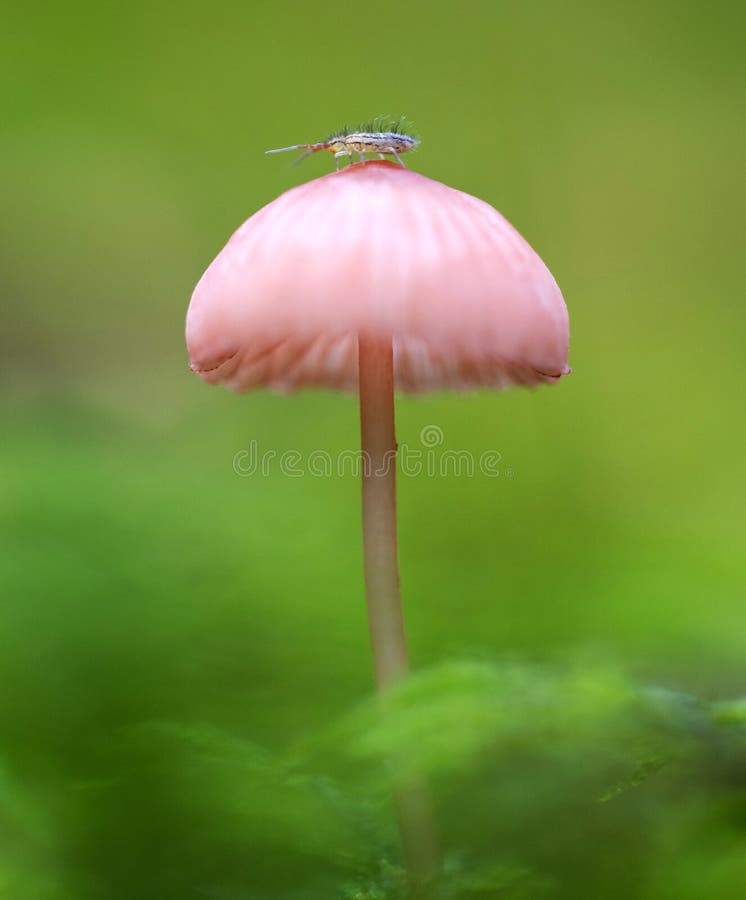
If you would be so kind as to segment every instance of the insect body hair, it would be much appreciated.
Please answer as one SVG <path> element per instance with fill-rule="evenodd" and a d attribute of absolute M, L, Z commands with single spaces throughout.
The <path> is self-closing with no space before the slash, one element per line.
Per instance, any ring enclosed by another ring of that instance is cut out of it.
<path fill-rule="evenodd" d="M 386 133 L 407 136 L 419 143 L 417 135 L 413 126 L 404 116 L 394 117 L 386 115 L 379 115 L 370 120 L 361 123 L 355 126 L 345 126 L 327 137 L 327 142 L 337 139 L 343 139 L 352 134 L 367 133 Z"/>

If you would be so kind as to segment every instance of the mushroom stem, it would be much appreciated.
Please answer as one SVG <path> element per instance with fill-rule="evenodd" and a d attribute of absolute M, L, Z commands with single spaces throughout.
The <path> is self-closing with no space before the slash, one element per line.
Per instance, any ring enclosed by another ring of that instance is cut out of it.
<path fill-rule="evenodd" d="M 363 462 L 362 503 L 364 560 L 369 622 L 376 682 L 379 689 L 384 689 L 408 671 L 409 666 L 399 584 L 396 515 L 396 444 L 394 423 L 393 351 L 391 342 L 359 337 L 359 377 L 362 455 Z"/>
<path fill-rule="evenodd" d="M 396 444 L 394 418 L 394 382 L 392 341 L 360 336 L 358 340 L 361 440 L 363 464 L 362 490 L 363 547 L 368 614 L 376 683 L 381 693 L 408 672 L 409 664 L 399 584 L 396 515 Z M 430 794 L 426 782 L 409 780 L 397 786 L 395 802 L 405 864 L 410 881 L 417 886 L 432 878 L 440 868 L 440 852 Z"/>

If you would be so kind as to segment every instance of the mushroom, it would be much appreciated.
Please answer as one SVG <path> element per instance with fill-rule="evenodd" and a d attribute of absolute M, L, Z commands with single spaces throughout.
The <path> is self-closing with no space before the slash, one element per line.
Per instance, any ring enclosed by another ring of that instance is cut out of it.
<path fill-rule="evenodd" d="M 366 591 L 376 683 L 383 691 L 409 670 L 399 585 L 396 529 L 394 391 L 419 392 L 443 389 L 501 388 L 555 382 L 568 372 L 568 315 L 561 293 L 548 268 L 520 234 L 488 203 L 387 161 L 368 161 L 318 178 L 286 192 L 253 215 L 238 229 L 199 281 L 188 309 L 186 333 L 191 369 L 210 384 L 221 383 L 239 392 L 262 386 L 282 391 L 312 386 L 359 392 L 362 454 L 362 516 Z M 400 791 L 397 804 L 406 864 L 415 881 L 427 877 L 436 868 L 437 844 L 424 789 L 413 787 Z"/>

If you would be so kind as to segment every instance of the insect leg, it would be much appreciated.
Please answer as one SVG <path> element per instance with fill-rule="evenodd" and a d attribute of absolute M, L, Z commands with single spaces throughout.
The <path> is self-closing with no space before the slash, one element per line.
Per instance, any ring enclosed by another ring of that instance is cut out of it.
<path fill-rule="evenodd" d="M 406 168 L 399 155 L 393 147 L 389 147 L 385 152 L 393 154 L 399 164 L 404 168 Z"/>
<path fill-rule="evenodd" d="M 295 159 L 291 164 L 293 166 L 297 165 L 304 160 L 315 151 L 311 149 L 307 149 L 304 153 Z"/>
<path fill-rule="evenodd" d="M 339 158 L 342 157 L 347 156 L 351 157 L 351 152 L 345 149 L 334 152 L 335 166 L 338 171 L 339 169 Z"/>

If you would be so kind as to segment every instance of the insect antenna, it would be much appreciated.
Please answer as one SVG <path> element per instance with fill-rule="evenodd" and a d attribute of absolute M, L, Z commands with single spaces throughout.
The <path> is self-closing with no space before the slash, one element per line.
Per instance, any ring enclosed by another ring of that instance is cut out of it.
<path fill-rule="evenodd" d="M 264 152 L 269 155 L 301 149 L 306 151 L 293 161 L 292 165 L 296 165 L 314 153 L 326 147 L 325 141 L 320 143 L 292 145 L 284 148 L 272 149 Z"/>

